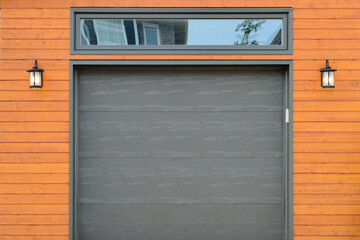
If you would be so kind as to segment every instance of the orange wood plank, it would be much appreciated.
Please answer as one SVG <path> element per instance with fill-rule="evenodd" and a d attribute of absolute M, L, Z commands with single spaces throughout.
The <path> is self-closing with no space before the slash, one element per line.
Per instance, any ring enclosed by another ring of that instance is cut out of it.
<path fill-rule="evenodd" d="M 28 9 L 2 9 L 1 16 L 4 19 L 32 19 L 45 18 L 49 19 L 54 18 L 70 18 L 70 12 L 68 8 L 60 9 L 50 9 L 52 8 L 44 9 L 34 9 L 32 5 L 32 7 Z"/>
<path fill-rule="evenodd" d="M 332 183 L 337 184 L 351 184 L 355 183 L 360 184 L 360 174 L 299 174 L 297 173 L 293 175 L 293 182 L 297 184 L 302 183 L 308 183 L 321 184 L 325 183 L 328 184 Z M 360 195 L 359 198 L 360 200 Z"/>
<path fill-rule="evenodd" d="M 156 0 L 157 1 L 145 0 L 139 2 L 135 0 L 125 1 L 109 0 L 105 1 L 87 0 L 71 0 L 71 6 L 76 7 L 90 6 L 95 7 L 194 7 L 194 2 L 187 0 L 170 0 L 166 1 Z M 277 2 L 269 0 L 252 1 L 240 0 L 234 1 L 212 0 L 201 0 L 196 2 L 196 7 L 282 7 L 291 6 L 291 1 L 287 0 L 277 1 Z"/>
<path fill-rule="evenodd" d="M 68 163 L 69 161 L 69 154 L 67 153 L 0 153 L 0 163 Z"/>
<path fill-rule="evenodd" d="M 329 31 L 328 29 L 298 29 L 295 31 L 293 31 L 293 39 L 296 40 L 302 39 L 303 40 L 309 39 L 328 40 L 332 39 L 345 40 L 356 40 L 360 39 L 360 29 L 338 29 Z M 358 59 L 356 56 L 354 59 Z"/>
<path fill-rule="evenodd" d="M 1 163 L 0 166 L 0 173 L 13 174 L 17 173 L 32 174 L 54 174 L 52 173 L 68 174 L 69 172 L 69 164 L 65 163 L 39 164 L 32 164 L 28 163 L 24 164 L 18 163 L 11 164 Z"/>
<path fill-rule="evenodd" d="M 310 60 L 297 60 L 293 62 L 293 66 L 295 71 L 302 70 L 311 70 L 318 71 L 322 68 L 325 67 L 325 60 L 314 60 L 308 59 Z M 337 69 L 348 70 L 358 70 L 360 65 L 360 60 L 331 60 L 331 66 Z M 306 41 L 318 41 L 316 40 L 296 40 L 293 42 Z M 329 42 L 331 41 L 322 40 L 318 40 L 319 43 L 325 42 Z M 343 40 L 346 41 L 351 41 L 353 40 Z M 358 41 L 359 40 L 355 40 L 353 41 Z M 331 42 L 334 41 L 333 39 Z"/>
<path fill-rule="evenodd" d="M 23 49 L 30 50 L 34 50 L 49 49 L 58 50 L 60 49 L 65 50 L 69 50 L 70 46 L 70 41 L 68 40 L 3 40 L 1 43 L 1 48 L 4 49 L 20 49 L 25 50 Z"/>
<path fill-rule="evenodd" d="M 67 91 L 44 91 L 40 89 L 30 89 L 32 90 L 22 91 L 0 91 L 0 101 L 69 101 L 69 92 Z"/>
<path fill-rule="evenodd" d="M 351 204 L 355 205 L 360 204 L 360 195 L 358 194 L 323 194 L 324 195 L 318 194 L 294 194 L 293 199 L 293 203 L 296 205 L 304 204 L 307 205 L 326 205 L 330 204 L 337 205 L 346 205 Z"/>
<path fill-rule="evenodd" d="M 294 132 L 360 132 L 360 123 L 356 122 L 304 122 L 294 122 L 293 126 L 294 130 Z"/>
<path fill-rule="evenodd" d="M 360 173 L 360 163 L 294 163 L 293 168 L 294 173 L 317 173 L 328 174 L 333 173 L 337 174 L 346 173 L 356 173 L 356 174 Z"/>
<path fill-rule="evenodd" d="M 303 91 L 307 90 L 314 91 L 312 90 L 323 91 L 327 91 L 327 89 L 323 89 L 321 86 L 321 82 L 319 81 L 306 80 L 306 81 L 297 80 L 293 82 L 293 87 L 294 91 Z M 360 91 L 360 82 L 356 80 L 350 80 L 344 81 L 346 80 L 342 80 L 340 81 L 336 81 L 336 90 Z"/>
<path fill-rule="evenodd" d="M 335 90 L 337 91 L 332 91 L 328 90 L 330 91 L 294 91 L 293 97 L 294 101 L 359 101 L 360 99 L 360 91 L 341 91 Z"/>
<path fill-rule="evenodd" d="M 293 155 L 293 159 L 294 163 L 343 163 L 341 164 L 348 163 L 360 163 L 360 153 L 294 153 Z"/>
<path fill-rule="evenodd" d="M 37 183 L 43 183 L 47 184 L 51 183 L 64 184 L 68 184 L 69 182 L 69 174 L 1 174 L 1 183 L 5 184 L 20 183 L 18 184 L 24 183 L 22 184 Z"/>
<path fill-rule="evenodd" d="M 69 123 L 67 122 L 4 122 L 0 124 L 0 131 L 7 132 L 68 132 L 69 130 Z"/>
<path fill-rule="evenodd" d="M 295 8 L 293 11 L 293 15 L 294 19 L 302 18 L 319 19 L 342 19 L 341 22 L 344 19 L 358 19 L 360 14 L 360 8 L 341 9 L 341 10 L 337 8 L 343 8 L 344 4 L 343 5 L 340 1 L 336 8 L 327 9 L 326 7 L 319 9 L 310 9 L 314 6 L 313 5 L 309 8 L 305 9 L 301 9 Z M 314 0 L 310 3 L 314 5 Z M 322 5 L 327 4 L 325 3 L 321 2 Z M 353 6 L 356 6 L 355 1 Z"/>
<path fill-rule="evenodd" d="M 343 215 L 338 216 L 334 216 L 312 215 L 296 215 L 298 216 L 294 216 L 294 225 L 297 226 L 305 225 L 306 227 L 307 225 L 314 226 L 349 226 L 360 225 L 360 216 L 341 216 Z"/>
<path fill-rule="evenodd" d="M 313 8 L 325 9 L 330 8 L 335 9 L 339 9 L 339 6 L 341 6 L 341 10 L 348 8 L 352 9 L 358 6 L 359 3 L 358 0 L 347 0 L 327 1 L 323 1 L 305 0 L 296 0 L 292 1 L 293 8 L 308 8 L 315 9 Z"/>
<path fill-rule="evenodd" d="M 360 214 L 360 205 L 294 205 L 294 215 L 317 215 L 321 214 L 340 215 L 355 215 Z"/>
<path fill-rule="evenodd" d="M 1 145 L 0 152 L 10 153 L 14 153 L 19 152 L 19 153 L 28 152 L 57 152 L 64 153 L 69 152 L 69 143 L 2 143 L 1 142 L 0 147 Z"/>
<path fill-rule="evenodd" d="M 321 133 L 294 133 L 293 137 L 293 141 L 297 143 L 306 142 L 322 142 L 335 143 L 346 142 L 353 143 L 355 142 L 360 143 L 360 133 L 351 133 L 353 132 L 345 133 L 338 132 L 336 133 L 325 133 L 319 132 Z"/>
<path fill-rule="evenodd" d="M 48 236 L 2 236 L 2 240 L 69 240 L 69 236 L 68 235 L 60 236 L 52 236 L 46 235 Z"/>
<path fill-rule="evenodd" d="M 2 50 L 2 59 L 10 60 L 15 59 L 15 60 L 28 59 L 36 59 L 40 60 L 47 59 L 52 59 L 56 60 L 61 59 L 69 59 L 70 53 L 69 55 L 69 51 L 59 50 L 43 50 L 45 49 L 37 50 L 26 50 L 28 51 L 21 50 L 15 49 L 17 50 Z"/>
<path fill-rule="evenodd" d="M 66 194 L 70 191 L 69 190 L 68 184 L 0 184 L 0 194 Z"/>
<path fill-rule="evenodd" d="M 341 18 L 341 20 L 335 18 L 327 19 L 323 19 L 319 17 L 315 17 L 310 19 L 294 18 L 293 23 L 293 27 L 294 31 L 298 30 L 299 29 L 348 29 L 359 28 L 360 22 L 359 15 L 360 17 L 360 10 L 358 9 L 350 9 L 353 11 L 358 13 L 357 18 Z M 338 12 L 343 12 L 341 11 L 337 11 L 336 9 L 332 9 Z"/>
<path fill-rule="evenodd" d="M 346 235 L 352 236 L 357 235 L 360 231 L 360 226 L 294 226 L 294 235 L 308 235 L 312 236 L 317 235 L 330 236 L 328 235 L 337 236 L 348 236 Z"/>
<path fill-rule="evenodd" d="M 34 64 L 34 60 L 9 60 L 5 61 L 0 61 L 0 69 L 7 70 L 18 70 L 22 71 L 25 69 L 31 68 Z M 68 72 L 69 70 L 69 61 L 67 60 L 47 60 L 41 62 L 41 67 L 47 71 L 52 70 L 64 70 Z M 60 40 L 54 40 L 57 41 L 62 41 Z M 15 40 L 10 40 L 13 41 L 17 41 Z M 4 40 L 3 40 L 1 41 L 6 41 Z"/>
<path fill-rule="evenodd" d="M 45 214 L 50 215 L 68 215 L 69 213 L 69 208 L 67 204 L 63 204 L 39 205 L 34 205 L 30 204 L 28 205 L 0 205 L 0 215 L 26 215 L 30 214 L 39 215 Z"/>
<path fill-rule="evenodd" d="M 294 143 L 293 146 L 294 152 L 351 152 L 360 153 L 360 144 L 358 143 Z"/>
<path fill-rule="evenodd" d="M 0 225 L 65 225 L 69 224 L 69 216 L 65 215 L 0 215 Z"/>
<path fill-rule="evenodd" d="M 345 49 L 343 50 L 356 49 L 360 49 L 359 45 L 360 41 L 358 40 L 294 40 L 293 43 L 294 49 L 314 50 L 318 49 L 325 50 L 335 49 L 340 50 Z"/>
<path fill-rule="evenodd" d="M 293 240 L 360 240 L 360 235 L 359 237 L 357 236 L 294 236 Z"/>
<path fill-rule="evenodd" d="M 70 19 L 68 18 L 56 19 L 40 19 L 42 18 L 34 19 L 8 19 L 4 18 L 1 23 L 2 29 L 34 29 L 32 28 L 37 29 L 41 28 L 48 29 L 63 29 L 69 31 L 70 25 Z"/>
<path fill-rule="evenodd" d="M 19 143 L 56 143 L 54 142 L 63 143 L 68 143 L 69 141 L 69 133 L 35 133 L 31 132 L 33 133 L 2 133 L 0 136 L 0 142 L 2 142 L 7 143 L 5 142 L 12 143 L 16 142 Z"/>
<path fill-rule="evenodd" d="M 55 109 L 58 111 L 69 111 L 69 104 L 68 100 L 63 102 L 0 102 L 0 111 L 3 112 L 21 112 L 26 111 L 45 112 L 52 111 Z"/>
<path fill-rule="evenodd" d="M 6 81 L 2 80 L 1 82 L 0 80 L 0 89 L 4 91 L 7 90 L 15 91 L 18 90 L 25 91 L 29 90 L 29 80 L 21 81 Z M 69 91 L 69 81 L 44 81 L 42 89 L 43 91 L 50 90 L 62 90 Z"/>
<path fill-rule="evenodd" d="M 294 184 L 293 190 L 294 194 L 360 194 L 360 184 Z"/>
<path fill-rule="evenodd" d="M 0 195 L 0 204 L 3 205 L 10 204 L 14 205 L 43 204 L 43 205 L 50 204 L 48 205 L 55 204 L 59 204 L 68 205 L 69 203 L 69 195 L 67 194 L 4 194 Z M 68 216 L 68 213 L 65 215 Z"/>
<path fill-rule="evenodd" d="M 315 81 L 319 83 L 320 83 L 321 76 L 320 71 L 319 73 L 320 67 L 318 70 L 310 71 L 306 71 L 302 70 L 293 72 L 294 81 Z M 360 71 L 354 70 L 342 70 L 335 73 L 335 79 L 336 83 L 340 81 L 357 80 L 360 73 Z M 335 68 L 332 64 L 331 62 L 330 65 Z M 331 89 L 336 91 L 339 89 Z M 305 51 L 310 52 L 310 49 Z M 317 89 L 320 90 L 325 90 L 323 89 Z M 316 54 L 315 51 L 314 54 Z"/>
<path fill-rule="evenodd" d="M 26 66 L 26 68 L 21 70 L 12 70 L 0 71 L 0 80 L 8 80 L 6 81 L 12 80 L 16 80 L 29 81 L 29 73 L 25 70 L 33 67 L 33 63 L 30 65 Z M 44 74 L 44 85 L 48 82 L 46 81 L 54 80 L 58 81 L 60 80 L 64 80 L 68 81 L 69 79 L 69 71 L 67 70 L 49 70 L 45 69 Z M 39 67 L 42 68 L 42 61 L 39 61 Z"/>
<path fill-rule="evenodd" d="M 58 225 L 32 226 L 33 225 L 27 226 L 16 226 L 14 225 L 10 226 L 6 226 L 0 225 L 0 235 L 4 236 L 23 235 L 35 235 L 33 236 L 42 235 L 61 235 L 68 234 L 69 230 L 69 229 L 68 225 Z"/>
<path fill-rule="evenodd" d="M 298 111 L 305 111 L 324 112 L 328 111 L 349 112 L 356 112 L 360 111 L 360 101 L 329 101 L 313 102 L 309 101 L 307 102 L 294 102 L 293 104 L 293 108 L 295 112 Z"/>
<path fill-rule="evenodd" d="M 2 35 L 2 39 L 8 39 L 12 40 L 19 39 L 44 39 L 42 40 L 51 39 L 64 39 L 69 40 L 70 38 L 70 32 L 69 30 L 59 29 L 1 29 L 0 32 L 1 37 Z"/>
<path fill-rule="evenodd" d="M 50 121 L 48 122 L 55 121 L 69 121 L 69 112 L 9 112 L 6 114 L 0 115 L 0 122 L 3 121 L 15 121 L 19 119 L 23 121 Z"/>
<path fill-rule="evenodd" d="M 295 112 L 294 111 L 293 116 L 294 121 L 299 122 L 349 122 L 353 122 L 360 121 L 360 112 Z"/>

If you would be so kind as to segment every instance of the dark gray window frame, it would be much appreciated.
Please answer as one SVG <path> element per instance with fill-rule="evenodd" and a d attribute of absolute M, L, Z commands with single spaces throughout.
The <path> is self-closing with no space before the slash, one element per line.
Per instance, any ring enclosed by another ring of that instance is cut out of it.
<path fill-rule="evenodd" d="M 70 197 L 69 202 L 69 240 L 78 240 L 77 224 L 78 192 L 79 188 L 78 175 L 78 147 L 79 143 L 78 136 L 79 129 L 78 125 L 79 97 L 77 93 L 78 89 L 78 76 L 77 69 L 82 67 L 101 66 L 192 66 L 210 65 L 219 66 L 280 66 L 284 68 L 285 79 L 284 90 L 284 123 L 283 127 L 284 133 L 284 150 L 283 154 L 284 172 L 284 214 L 284 240 L 293 240 L 293 62 L 289 60 L 232 60 L 228 61 L 224 60 L 173 60 L 169 61 L 165 60 L 129 60 L 70 60 L 70 147 L 69 151 L 70 155 L 70 174 L 69 193 Z M 286 108 L 289 112 L 289 121 L 285 124 L 286 114 Z"/>
<path fill-rule="evenodd" d="M 71 8 L 70 44 L 70 54 L 81 54 L 104 55 L 108 54 L 112 55 L 117 54 L 210 54 L 293 54 L 292 33 L 292 12 L 293 8 Z M 262 18 L 275 19 L 282 19 L 283 23 L 283 45 L 279 46 L 192 46 L 112 46 L 81 46 L 79 41 L 80 23 L 80 18 L 135 18 L 139 19 L 160 18 L 180 18 L 204 18 L 218 18 L 222 19 L 231 18 L 251 18 L 255 19 Z"/>

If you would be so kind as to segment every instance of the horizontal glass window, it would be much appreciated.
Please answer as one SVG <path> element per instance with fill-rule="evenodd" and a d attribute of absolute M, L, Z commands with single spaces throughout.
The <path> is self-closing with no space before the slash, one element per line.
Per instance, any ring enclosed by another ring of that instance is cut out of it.
<path fill-rule="evenodd" d="M 80 46 L 87 46 L 95 45 L 102 46 L 108 46 L 155 45 L 170 46 L 174 45 L 181 46 L 209 46 L 213 45 L 220 46 L 235 46 L 239 45 L 246 46 L 279 46 L 283 45 L 283 19 L 80 19 Z"/>

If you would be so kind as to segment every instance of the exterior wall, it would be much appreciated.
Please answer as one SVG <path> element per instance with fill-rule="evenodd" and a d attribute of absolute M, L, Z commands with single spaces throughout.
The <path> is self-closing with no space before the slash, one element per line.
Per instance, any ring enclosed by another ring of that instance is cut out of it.
<path fill-rule="evenodd" d="M 360 0 L 259 0 L 255 1 L 241 0 L 105 0 L 74 0 L 60 1 L 38 0 L 2 0 L 1 4 L 0 103 L 0 220 L 0 240 L 15 239 L 68 239 L 69 185 L 69 59 L 287 59 L 294 60 L 294 240 L 300 240 L 360 240 L 360 76 Z M 294 55 L 135 55 L 69 55 L 70 7 L 294 7 Z M 35 59 L 39 59 L 39 66 L 44 69 L 44 87 L 40 90 L 30 90 L 27 69 L 32 67 Z M 335 89 L 325 90 L 320 87 L 320 68 L 324 67 L 327 57 L 332 67 L 336 68 Z"/>

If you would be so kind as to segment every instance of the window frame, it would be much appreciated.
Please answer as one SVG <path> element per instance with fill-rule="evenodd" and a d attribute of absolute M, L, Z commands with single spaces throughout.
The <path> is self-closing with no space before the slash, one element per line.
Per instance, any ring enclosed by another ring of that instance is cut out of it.
<path fill-rule="evenodd" d="M 263 55 L 276 54 L 286 54 L 288 55 L 293 53 L 292 18 L 292 8 L 71 8 L 70 35 L 70 54 L 75 54 L 79 55 L 84 54 L 100 55 L 129 54 L 221 54 L 259 54 Z M 282 35 L 283 45 L 258 46 L 248 45 L 244 46 L 240 45 L 181 45 L 124 45 L 111 45 L 107 46 L 95 45 L 80 45 L 79 37 L 80 31 L 80 19 L 110 19 L 112 18 L 129 19 L 225 19 L 243 18 L 252 19 L 282 19 Z"/>

